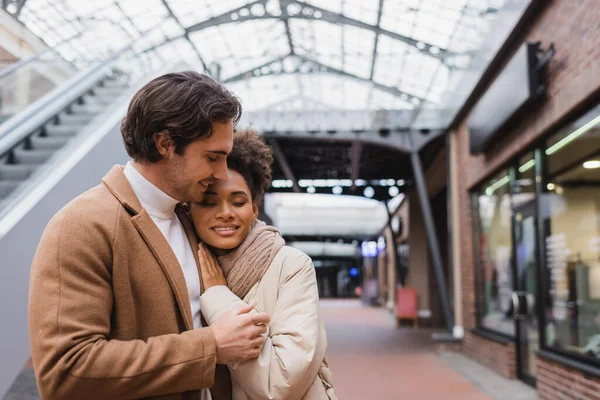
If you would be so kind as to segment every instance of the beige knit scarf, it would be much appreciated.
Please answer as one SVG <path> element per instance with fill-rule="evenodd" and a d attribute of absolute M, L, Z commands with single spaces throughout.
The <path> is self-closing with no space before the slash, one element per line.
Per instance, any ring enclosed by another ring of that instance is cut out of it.
<path fill-rule="evenodd" d="M 229 289 L 240 298 L 243 299 L 254 285 L 261 279 L 269 267 L 278 251 L 286 244 L 280 233 L 276 228 L 267 225 L 261 221 L 256 221 L 253 225 L 246 239 L 236 248 L 225 255 L 218 257 L 219 263 L 224 273 Z"/>

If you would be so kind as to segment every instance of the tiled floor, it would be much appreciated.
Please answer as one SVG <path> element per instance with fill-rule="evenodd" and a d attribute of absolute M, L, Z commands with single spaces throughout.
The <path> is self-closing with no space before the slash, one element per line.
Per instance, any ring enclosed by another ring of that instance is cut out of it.
<path fill-rule="evenodd" d="M 414 400 L 442 399 L 447 400 L 529 400 L 536 399 L 534 390 L 517 381 L 509 381 L 460 354 L 448 353 L 436 354 L 430 330 L 415 331 L 411 328 L 396 328 L 392 315 L 382 309 L 363 306 L 358 300 L 324 300 L 321 304 L 322 314 L 327 330 L 329 346 L 327 355 L 334 377 L 334 384 L 340 400 Z M 3 400 L 39 400 L 32 371 L 27 366 Z"/>
<path fill-rule="evenodd" d="M 437 356 L 431 336 L 431 331 L 423 330 L 416 332 L 411 328 L 396 329 L 392 316 L 382 309 L 364 307 L 357 301 L 326 301 L 322 301 L 322 316 L 325 322 L 329 341 L 328 358 L 334 377 L 334 383 L 338 396 L 341 400 L 376 399 L 426 400 L 430 399 L 459 400 L 477 400 L 492 399 L 473 384 L 453 370 L 447 363 Z"/>

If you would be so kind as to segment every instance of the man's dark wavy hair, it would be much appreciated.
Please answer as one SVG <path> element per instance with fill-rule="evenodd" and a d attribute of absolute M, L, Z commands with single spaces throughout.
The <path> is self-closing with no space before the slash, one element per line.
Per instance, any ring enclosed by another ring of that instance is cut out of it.
<path fill-rule="evenodd" d="M 241 117 L 242 109 L 239 99 L 225 87 L 208 76 L 191 71 L 166 74 L 154 79 L 138 91 L 131 101 L 127 114 L 121 125 L 121 132 L 127 152 L 135 161 L 151 163 L 158 162 L 162 158 L 155 144 L 155 135 L 165 132 L 174 141 L 176 154 L 183 154 L 187 145 L 199 139 L 210 137 L 213 123 L 226 123 L 231 120 L 235 126 Z"/>

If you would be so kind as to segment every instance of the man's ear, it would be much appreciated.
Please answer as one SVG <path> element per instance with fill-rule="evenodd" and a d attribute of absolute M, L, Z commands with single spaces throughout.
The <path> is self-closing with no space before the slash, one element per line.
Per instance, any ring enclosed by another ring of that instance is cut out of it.
<path fill-rule="evenodd" d="M 156 147 L 160 155 L 165 158 L 171 154 L 175 149 L 174 143 L 167 133 L 163 132 L 156 134 L 154 138 Z"/>

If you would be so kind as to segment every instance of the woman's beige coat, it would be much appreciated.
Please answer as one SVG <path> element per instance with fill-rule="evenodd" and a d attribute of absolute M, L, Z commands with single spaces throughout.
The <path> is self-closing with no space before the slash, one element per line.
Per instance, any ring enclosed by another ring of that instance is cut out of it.
<path fill-rule="evenodd" d="M 319 312 L 319 300 L 315 270 L 310 258 L 300 251 L 285 245 L 277 254 L 263 278 L 252 288 L 242 301 L 255 305 L 255 310 L 267 312 L 271 319 L 268 332 L 261 354 L 257 359 L 229 366 L 233 385 L 233 400 L 262 400 L 269 399 L 286 400 L 301 399 L 310 400 L 337 399 L 331 387 L 331 376 L 325 357 L 327 342 L 325 330 Z M 215 286 L 206 291 L 201 300 L 201 310 L 209 326 L 224 312 L 239 305 L 243 302 L 225 286 Z"/>

